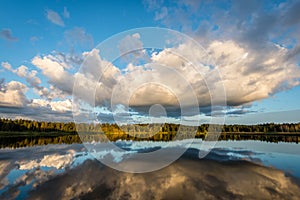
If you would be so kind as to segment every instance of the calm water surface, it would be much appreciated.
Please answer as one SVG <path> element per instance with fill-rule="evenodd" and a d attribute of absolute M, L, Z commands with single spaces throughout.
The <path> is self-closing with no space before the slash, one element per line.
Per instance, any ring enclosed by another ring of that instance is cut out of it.
<path fill-rule="evenodd" d="M 96 199 L 178 199 L 186 197 L 193 199 L 251 199 L 255 198 L 262 199 L 268 198 L 279 199 L 300 199 L 300 145 L 292 143 L 271 143 L 256 141 L 219 141 L 207 156 L 201 160 L 198 156 L 202 140 L 196 140 L 177 161 L 162 169 L 148 173 L 136 174 L 121 172 L 110 168 L 102 164 L 91 155 L 82 144 L 62 145 L 51 145 L 14 149 L 0 149 L 0 199 L 66 199 L 77 198 Z M 130 153 L 116 155 L 112 152 L 106 150 L 104 156 L 113 156 L 115 162 L 122 162 L 123 157 L 142 151 L 156 150 L 160 148 L 171 148 L 163 142 L 143 142 L 119 141 L 115 144 L 126 150 Z M 173 144 L 172 148 L 182 148 Z"/>

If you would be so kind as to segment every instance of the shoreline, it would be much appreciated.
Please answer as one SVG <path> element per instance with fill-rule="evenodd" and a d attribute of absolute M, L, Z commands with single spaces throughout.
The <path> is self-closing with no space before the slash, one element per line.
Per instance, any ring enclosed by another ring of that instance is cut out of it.
<path fill-rule="evenodd" d="M 165 141 L 165 142 L 177 140 L 190 139 L 196 138 L 197 139 L 201 139 L 207 141 L 243 141 L 245 140 L 262 141 L 274 143 L 282 142 L 293 143 L 299 143 L 300 139 L 300 132 L 286 132 L 282 133 L 280 132 L 260 133 L 250 132 L 213 133 L 207 134 L 203 133 L 189 134 L 182 134 L 178 136 L 173 132 L 169 133 L 165 132 L 161 132 L 149 137 L 145 137 L 148 135 L 142 135 L 141 133 L 131 134 L 126 134 L 118 132 L 114 133 L 98 133 L 94 132 L 84 133 L 77 133 L 39 132 L 41 133 L 36 132 L 32 133 L 28 132 L 0 132 L 0 148 L 4 148 L 8 147 L 13 148 L 28 147 L 40 145 L 55 144 L 68 144 L 88 142 L 114 142 L 119 140 L 130 141 Z"/>

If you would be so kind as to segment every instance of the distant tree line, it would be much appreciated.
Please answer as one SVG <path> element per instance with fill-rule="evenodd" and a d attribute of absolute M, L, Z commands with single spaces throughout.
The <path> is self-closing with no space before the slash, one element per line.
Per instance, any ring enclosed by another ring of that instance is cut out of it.
<path fill-rule="evenodd" d="M 54 135 L 53 134 L 40 136 L 36 135 L 32 136 L 18 136 L 0 137 L 0 149 L 8 147 L 13 148 L 27 147 L 31 146 L 53 144 L 69 144 L 87 142 L 104 142 L 122 140 L 129 140 L 140 141 L 144 140 L 149 141 L 169 141 L 174 140 L 174 134 L 157 134 L 151 137 L 147 138 L 143 138 L 127 135 L 129 134 L 101 134 L 89 135 L 91 134 L 84 135 L 80 135 L 75 134 L 69 135 Z M 241 140 L 255 140 L 274 143 L 283 142 L 299 143 L 300 139 L 300 135 L 284 134 L 248 134 L 246 133 L 242 134 L 238 134 L 233 133 L 229 134 L 221 134 L 216 140 L 232 140 L 236 141 Z M 196 138 L 206 139 L 204 135 L 196 135 Z"/>
<path fill-rule="evenodd" d="M 178 140 L 192 138 L 199 138 L 207 140 L 257 140 L 269 142 L 291 142 L 298 143 L 300 140 L 300 123 L 292 123 L 276 124 L 272 123 L 255 125 L 213 125 L 205 124 L 195 127 L 176 124 L 145 124 L 125 125 L 119 126 L 116 124 L 103 123 L 91 124 L 84 123 L 76 124 L 72 122 L 65 123 L 59 122 L 51 122 L 35 121 L 20 119 L 0 119 L 0 148 L 11 147 L 15 148 L 38 145 L 55 144 L 68 144 L 75 143 L 99 141 L 103 142 L 121 140 L 130 140 L 165 141 Z M 76 131 L 80 132 L 79 136 Z"/>
<path fill-rule="evenodd" d="M 189 131 L 189 126 L 185 126 L 177 124 L 169 124 L 167 123 L 162 125 L 158 124 L 144 124 L 128 125 L 124 125 L 120 127 L 116 124 L 110 124 L 106 123 L 100 124 L 90 124 L 84 123 L 76 124 L 76 126 L 74 122 L 69 122 L 65 123 L 61 122 L 54 122 L 36 121 L 21 119 L 10 119 L 0 118 L 0 131 L 5 132 L 53 132 L 72 133 L 76 133 L 78 130 L 82 132 L 100 132 L 111 133 L 123 131 L 128 132 L 143 133 L 149 131 L 155 131 L 172 133 L 184 129 Z M 192 127 L 192 130 L 195 130 L 200 133 L 207 133 L 208 131 L 212 132 L 214 129 L 220 131 L 224 133 L 282 133 L 280 132 L 289 133 L 300 132 L 300 123 L 285 123 L 281 124 L 269 123 L 264 124 L 252 125 L 215 125 L 203 124 L 197 127 Z"/>
<path fill-rule="evenodd" d="M 64 122 L 52 122 L 36 121 L 20 119 L 13 119 L 15 120 L 10 119 L 6 119 L 2 118 L 1 120 L 0 118 L 0 131 L 11 132 L 57 132 L 72 133 L 76 133 L 76 128 L 74 122 L 62 123 Z"/>

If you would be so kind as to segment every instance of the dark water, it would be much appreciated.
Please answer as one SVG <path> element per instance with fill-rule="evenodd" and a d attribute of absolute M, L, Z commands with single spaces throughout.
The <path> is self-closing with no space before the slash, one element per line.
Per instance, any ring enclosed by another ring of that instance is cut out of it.
<path fill-rule="evenodd" d="M 300 145 L 289 143 L 270 143 L 255 141 L 219 141 L 205 158 L 199 159 L 199 149 L 200 140 L 196 140 L 180 158 L 170 165 L 159 170 L 146 173 L 128 173 L 115 170 L 101 163 L 88 153 L 84 145 L 80 144 L 66 145 L 55 145 L 39 146 L 16 149 L 0 149 L 0 199 L 300 199 Z M 132 154 L 139 152 L 155 151 L 161 148 L 182 148 L 180 147 L 167 147 L 161 142 L 117 142 L 116 144 Z M 122 162 L 126 154 L 117 154 L 112 151 L 105 151 L 105 154 L 114 157 L 115 162 Z M 142 163 L 146 166 L 154 163 Z"/>

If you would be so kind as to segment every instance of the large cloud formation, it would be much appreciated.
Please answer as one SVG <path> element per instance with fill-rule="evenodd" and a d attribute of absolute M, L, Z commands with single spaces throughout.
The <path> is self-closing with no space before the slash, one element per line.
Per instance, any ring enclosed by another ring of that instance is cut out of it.
<path fill-rule="evenodd" d="M 35 105 L 45 105 L 49 108 L 55 108 L 53 101 L 71 101 L 72 96 L 88 104 L 106 108 L 112 111 L 111 104 L 129 105 L 134 111 L 144 115 L 152 104 L 161 104 L 167 108 L 174 107 L 173 116 L 180 115 L 180 103 L 184 102 L 184 106 L 199 106 L 201 111 L 208 116 L 212 114 L 209 108 L 212 103 L 221 106 L 227 105 L 228 113 L 246 113 L 251 112 L 251 104 L 256 101 L 268 98 L 279 92 L 292 88 L 299 85 L 300 72 L 299 67 L 299 55 L 300 51 L 299 42 L 299 15 L 297 11 L 300 5 L 297 1 L 277 4 L 268 2 L 253 1 L 242 4 L 238 1 L 233 1 L 224 7 L 214 1 L 180 1 L 168 4 L 162 4 L 158 1 L 150 1 L 145 4 L 149 11 L 154 13 L 154 19 L 166 26 L 189 34 L 202 45 L 206 52 L 197 50 L 192 43 L 187 42 L 150 53 L 144 50 L 143 36 L 138 32 L 124 37 L 117 46 L 126 62 L 126 66 L 119 67 L 118 63 L 108 62 L 96 48 L 75 57 L 67 56 L 63 54 L 35 56 L 32 60 L 32 64 L 38 70 L 30 70 L 24 65 L 14 69 L 7 63 L 2 63 L 2 67 L 25 79 L 28 88 L 32 88 L 43 100 L 35 100 Z M 92 43 L 92 37 L 81 28 L 76 28 L 65 32 L 65 36 L 80 43 Z M 24 88 L 19 87 L 19 92 L 14 97 L 17 106 L 27 106 L 27 102 Z M 9 90 L 2 90 L 1 105 L 7 104 L 13 92 Z M 49 11 L 49 17 L 55 19 L 55 24 L 64 25 L 53 12 Z M 75 73 L 73 64 L 78 65 L 83 64 L 81 70 Z M 220 89 L 224 87 L 226 94 L 226 100 Z M 46 80 L 50 86 L 46 86 L 41 80 Z M 204 19 L 199 13 L 210 17 Z M 207 55 L 213 59 L 207 61 Z M 214 102 L 210 101 L 213 93 Z M 221 78 L 217 78 L 216 74 L 220 74 Z M 46 77 L 42 79 L 37 76 Z M 41 103 L 47 101 L 47 104 Z"/>
<path fill-rule="evenodd" d="M 197 52 L 191 44 L 187 43 L 174 48 L 168 48 L 152 54 L 150 58 L 152 62 L 144 65 L 136 65 L 129 63 L 124 73 L 118 68 L 112 64 L 102 59 L 98 50 L 94 49 L 90 52 L 82 54 L 86 59 L 81 71 L 74 74 L 69 73 L 64 66 L 64 63 L 60 63 L 48 56 L 34 58 L 33 62 L 42 72 L 56 88 L 70 95 L 72 94 L 74 83 L 76 88 L 74 95 L 91 104 L 98 106 L 103 106 L 107 105 L 111 102 L 138 107 L 156 104 L 161 104 L 167 106 L 178 106 L 178 102 L 175 98 L 179 96 L 187 103 L 193 102 L 194 95 L 196 95 L 199 106 L 204 107 L 211 105 L 211 92 L 216 94 L 219 92 L 214 90 L 220 89 L 219 85 L 224 86 L 227 95 L 226 100 L 227 105 L 232 106 L 238 106 L 269 97 L 277 92 L 291 88 L 298 85 L 300 75 L 299 66 L 292 60 L 285 59 L 291 51 L 287 49 L 274 44 L 263 55 L 251 49 L 248 49 L 231 40 L 225 41 L 213 40 L 207 47 L 207 53 L 215 60 L 215 67 L 210 67 L 210 63 L 202 63 L 203 52 Z M 197 63 L 196 70 L 190 63 L 191 61 L 187 61 L 176 54 L 182 55 L 186 58 L 193 58 L 192 63 Z M 222 79 L 217 79 L 214 74 L 217 69 L 220 74 Z M 194 94 L 186 92 L 188 87 L 192 87 Z M 124 97 L 130 95 L 130 101 L 126 102 Z M 112 99 L 113 95 L 117 91 L 117 95 L 117 99 Z"/>
<path fill-rule="evenodd" d="M 33 58 L 32 64 L 36 66 L 48 80 L 52 88 L 52 98 L 48 88 L 40 86 L 40 79 L 34 76 L 36 71 L 29 71 L 25 65 L 14 70 L 8 63 L 2 63 L 3 67 L 26 79 L 30 86 L 36 89 L 41 96 L 46 96 L 50 101 L 53 97 L 73 96 L 80 99 L 89 104 L 101 107 L 105 106 L 109 108 L 110 103 L 128 105 L 139 110 L 150 105 L 159 104 L 169 107 L 179 107 L 178 96 L 186 105 L 198 103 L 195 105 L 204 108 L 211 105 L 211 93 L 218 94 L 221 85 L 226 92 L 226 105 L 231 106 L 239 106 L 266 98 L 280 91 L 288 89 L 298 85 L 300 75 L 299 66 L 291 59 L 285 59 L 290 55 L 290 50 L 275 44 L 269 47 L 268 51 L 264 54 L 245 47 L 232 40 L 223 41 L 215 40 L 206 45 L 207 54 L 213 58 L 214 62 L 203 62 L 204 53 L 196 50 L 193 44 L 185 43 L 173 48 L 167 48 L 159 52 L 154 52 L 149 56 L 150 62 L 143 65 L 136 65 L 130 62 L 125 69 L 120 69 L 111 63 L 102 59 L 99 50 L 95 49 L 89 52 L 81 54 L 85 61 L 80 71 L 71 74 L 69 64 L 53 55 L 39 56 Z M 216 72 L 221 75 L 221 79 L 215 76 Z M 42 102 L 35 99 L 35 105 Z M 10 96 L 9 89 L 5 94 Z M 55 108 L 53 102 L 50 107 Z M 192 92 L 187 91 L 190 87 Z"/>

